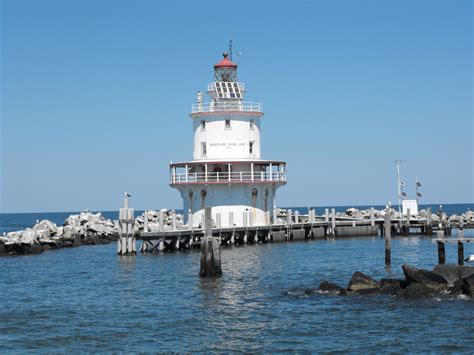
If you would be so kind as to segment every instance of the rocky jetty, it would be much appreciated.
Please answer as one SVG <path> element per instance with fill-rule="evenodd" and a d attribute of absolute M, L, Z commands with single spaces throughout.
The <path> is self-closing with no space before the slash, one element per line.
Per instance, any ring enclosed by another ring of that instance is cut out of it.
<path fill-rule="evenodd" d="M 118 231 L 116 223 L 109 219 L 104 218 L 101 213 L 81 212 L 80 214 L 72 215 L 67 218 L 62 226 L 58 226 L 54 223 L 48 220 L 43 220 L 36 223 L 33 227 L 18 231 L 12 232 L 0 237 L 0 255 L 14 255 L 37 254 L 49 249 L 92 244 L 106 244 L 117 239 Z"/>
<path fill-rule="evenodd" d="M 118 239 L 118 222 L 107 219 L 100 213 L 93 213 L 86 211 L 79 214 L 69 216 L 64 222 L 62 226 L 58 226 L 51 221 L 47 220 L 38 221 L 33 227 L 18 231 L 10 232 L 6 235 L 0 236 L 0 256 L 11 255 L 17 255 L 38 254 L 50 249 L 88 245 L 107 244 Z M 160 231 L 160 214 L 163 214 L 163 225 L 164 230 L 172 230 L 173 218 L 177 229 L 182 228 L 184 224 L 182 215 L 177 213 L 173 210 L 163 209 L 159 211 L 147 211 L 149 231 Z M 134 228 L 134 233 L 138 234 L 144 230 L 144 213 L 135 219 Z"/>
<path fill-rule="evenodd" d="M 354 294 L 362 295 L 365 294 L 384 294 L 391 295 L 400 299 L 408 299 L 428 297 L 436 295 L 448 295 L 474 297 L 474 267 L 468 266 L 446 265 L 438 265 L 431 271 L 423 269 L 419 269 L 409 265 L 401 265 L 406 279 L 382 279 L 378 281 L 358 271 L 353 274 L 346 288 L 324 280 L 313 293 L 322 293 L 339 295 L 344 296 Z"/>

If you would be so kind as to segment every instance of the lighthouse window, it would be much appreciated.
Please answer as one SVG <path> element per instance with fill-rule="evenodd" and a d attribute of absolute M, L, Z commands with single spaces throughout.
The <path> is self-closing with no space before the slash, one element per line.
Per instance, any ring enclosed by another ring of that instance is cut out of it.
<path fill-rule="evenodd" d="M 254 153 L 254 143 L 255 142 L 251 141 L 249 143 L 249 153 L 252 154 Z"/>
<path fill-rule="evenodd" d="M 207 149 L 206 142 L 203 142 L 201 143 L 202 157 L 206 157 L 207 153 Z"/>
<path fill-rule="evenodd" d="M 231 127 L 231 121 L 229 120 L 225 120 L 225 127 L 226 129 L 230 129 Z"/>
<path fill-rule="evenodd" d="M 206 128 L 206 121 L 205 120 L 201 120 L 201 130 L 205 130 Z"/>
<path fill-rule="evenodd" d="M 251 119 L 250 118 L 249 125 L 250 130 L 254 130 L 254 121 L 255 120 Z"/>

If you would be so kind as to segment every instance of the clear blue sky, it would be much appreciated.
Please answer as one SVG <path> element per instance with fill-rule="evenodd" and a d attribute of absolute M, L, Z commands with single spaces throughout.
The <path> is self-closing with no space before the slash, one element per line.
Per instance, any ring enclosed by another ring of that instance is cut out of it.
<path fill-rule="evenodd" d="M 242 51 L 238 78 L 247 85 L 247 100 L 263 102 L 265 110 L 262 126 L 262 158 L 288 161 L 288 183 L 279 192 L 277 201 L 280 206 L 383 204 L 396 201 L 396 173 L 394 159 L 403 159 L 402 176 L 408 185 L 408 192 L 413 198 L 415 177 L 422 179 L 424 203 L 473 202 L 473 135 L 472 1 L 445 0 L 375 1 L 221 1 L 1 0 L 1 179 L 0 212 L 95 210 L 115 210 L 122 202 L 123 191 L 134 194 L 133 205 L 137 208 L 182 208 L 179 193 L 168 186 L 168 162 L 192 160 L 192 123 L 188 115 L 196 93 L 212 81 L 213 67 L 232 38 L 235 50 Z"/>

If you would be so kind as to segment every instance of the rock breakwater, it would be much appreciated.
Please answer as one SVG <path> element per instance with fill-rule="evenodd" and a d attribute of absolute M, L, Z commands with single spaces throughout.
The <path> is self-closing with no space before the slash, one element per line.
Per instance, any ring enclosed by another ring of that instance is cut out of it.
<path fill-rule="evenodd" d="M 86 211 L 78 214 L 70 215 L 64 222 L 62 226 L 58 226 L 54 222 L 47 220 L 38 221 L 34 226 L 21 230 L 8 233 L 0 237 L 0 256 L 13 255 L 39 254 L 46 250 L 67 247 L 74 247 L 84 245 L 90 245 L 107 244 L 117 240 L 118 236 L 118 222 L 106 218 L 100 213 L 93 213 Z M 172 210 L 163 209 L 159 211 L 147 211 L 149 230 L 160 230 L 160 214 L 163 214 L 163 228 L 167 230 L 171 229 L 173 218 L 176 222 L 176 226 L 179 227 L 183 225 L 183 217 Z M 134 233 L 139 234 L 144 228 L 144 213 L 135 219 L 134 228 Z"/>

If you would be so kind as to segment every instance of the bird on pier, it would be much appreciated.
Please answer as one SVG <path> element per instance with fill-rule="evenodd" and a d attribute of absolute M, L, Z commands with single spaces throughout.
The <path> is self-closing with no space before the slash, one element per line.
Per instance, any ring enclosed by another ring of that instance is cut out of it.
<path fill-rule="evenodd" d="M 464 260 L 467 262 L 474 262 L 474 254 L 470 255 L 469 257 Z"/>

